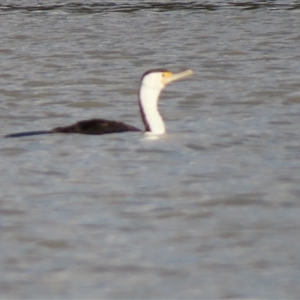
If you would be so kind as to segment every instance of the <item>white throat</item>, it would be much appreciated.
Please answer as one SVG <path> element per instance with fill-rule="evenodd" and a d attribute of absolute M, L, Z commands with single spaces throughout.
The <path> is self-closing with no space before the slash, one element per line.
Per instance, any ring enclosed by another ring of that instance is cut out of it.
<path fill-rule="evenodd" d="M 147 131 L 149 131 L 154 134 L 160 135 L 165 133 L 165 125 L 161 116 L 158 110 L 158 102 L 159 96 L 163 87 L 163 85 L 160 87 L 153 87 L 149 86 L 148 87 L 146 83 L 142 83 L 140 89 L 140 93 L 139 97 L 141 114 Z"/>

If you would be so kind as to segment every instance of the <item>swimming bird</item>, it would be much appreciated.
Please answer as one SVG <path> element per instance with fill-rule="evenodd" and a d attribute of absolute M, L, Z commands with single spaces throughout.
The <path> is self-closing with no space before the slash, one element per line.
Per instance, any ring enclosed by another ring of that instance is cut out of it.
<path fill-rule="evenodd" d="M 162 90 L 167 84 L 193 74 L 194 71 L 188 70 L 178 73 L 173 73 L 165 69 L 155 69 L 145 72 L 142 77 L 140 84 L 138 101 L 141 115 L 145 128 L 145 132 L 150 132 L 155 135 L 159 135 L 164 134 L 166 130 L 164 122 L 158 110 L 158 102 L 159 96 Z M 34 131 L 15 133 L 6 135 L 5 137 L 21 137 L 41 134 L 64 133 L 77 133 L 95 135 L 133 131 L 143 131 L 135 127 L 122 122 L 102 119 L 92 119 L 90 120 L 83 120 L 69 126 L 61 127 L 56 127 L 51 130 L 45 131 Z"/>

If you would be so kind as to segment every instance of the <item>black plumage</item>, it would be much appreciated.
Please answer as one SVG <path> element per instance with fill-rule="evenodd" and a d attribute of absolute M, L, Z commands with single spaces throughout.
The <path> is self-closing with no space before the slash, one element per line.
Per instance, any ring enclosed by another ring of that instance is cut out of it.
<path fill-rule="evenodd" d="M 76 133 L 93 135 L 97 135 L 115 133 L 120 133 L 130 131 L 134 131 L 136 132 L 141 130 L 135 127 L 122 122 L 108 120 L 102 119 L 93 119 L 89 120 L 84 120 L 68 126 L 52 128 L 54 129 L 47 131 L 33 131 L 17 133 L 7 135 L 4 137 L 20 137 L 36 135 L 44 134 L 61 133 Z"/>
<path fill-rule="evenodd" d="M 86 120 L 80 121 L 72 125 L 63 127 L 57 127 L 51 130 L 52 133 L 80 133 L 94 135 L 114 133 L 119 133 L 129 131 L 142 131 L 137 128 L 122 122 L 108 120 L 102 119 L 92 119 L 90 120 Z"/>

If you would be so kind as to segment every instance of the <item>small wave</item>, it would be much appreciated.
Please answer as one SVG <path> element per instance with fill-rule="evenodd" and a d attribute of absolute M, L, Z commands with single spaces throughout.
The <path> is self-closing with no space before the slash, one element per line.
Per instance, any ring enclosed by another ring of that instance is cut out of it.
<path fill-rule="evenodd" d="M 210 2 L 206 1 L 199 3 L 198 1 L 186 2 L 179 2 L 175 1 L 169 2 L 156 2 L 130 3 L 94 3 L 86 4 L 88 3 L 74 3 L 52 4 L 20 5 L 0 4 L 0 12 L 7 12 L 19 11 L 30 12 L 39 12 L 56 11 L 58 10 L 70 13 L 84 13 L 88 14 L 97 13 L 122 12 L 133 12 L 143 10 L 151 10 L 159 12 L 178 10 L 190 10 L 194 11 L 205 10 L 211 11 L 216 10 L 232 8 L 236 9 L 247 10 L 264 8 L 277 9 L 300 9 L 300 3 L 279 3 L 273 0 L 266 1 L 217 1 Z"/>

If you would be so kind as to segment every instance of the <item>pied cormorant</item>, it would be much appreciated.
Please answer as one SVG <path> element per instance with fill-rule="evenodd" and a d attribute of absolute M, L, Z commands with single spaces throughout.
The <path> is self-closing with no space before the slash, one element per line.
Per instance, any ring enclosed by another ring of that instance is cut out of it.
<path fill-rule="evenodd" d="M 141 115 L 145 128 L 145 132 L 149 132 L 158 135 L 165 134 L 165 125 L 161 116 L 158 110 L 158 99 L 162 90 L 167 84 L 193 74 L 192 70 L 186 70 L 186 71 L 174 74 L 167 70 L 163 69 L 154 69 L 146 72 L 142 75 L 139 91 L 139 106 Z M 72 125 L 63 127 L 57 127 L 47 131 L 34 131 L 9 134 L 4 137 L 18 137 L 42 134 L 61 133 L 77 133 L 95 135 L 124 132 L 129 131 L 142 131 L 137 128 L 122 122 L 100 119 L 92 119 L 90 120 L 86 120 L 80 121 Z"/>

